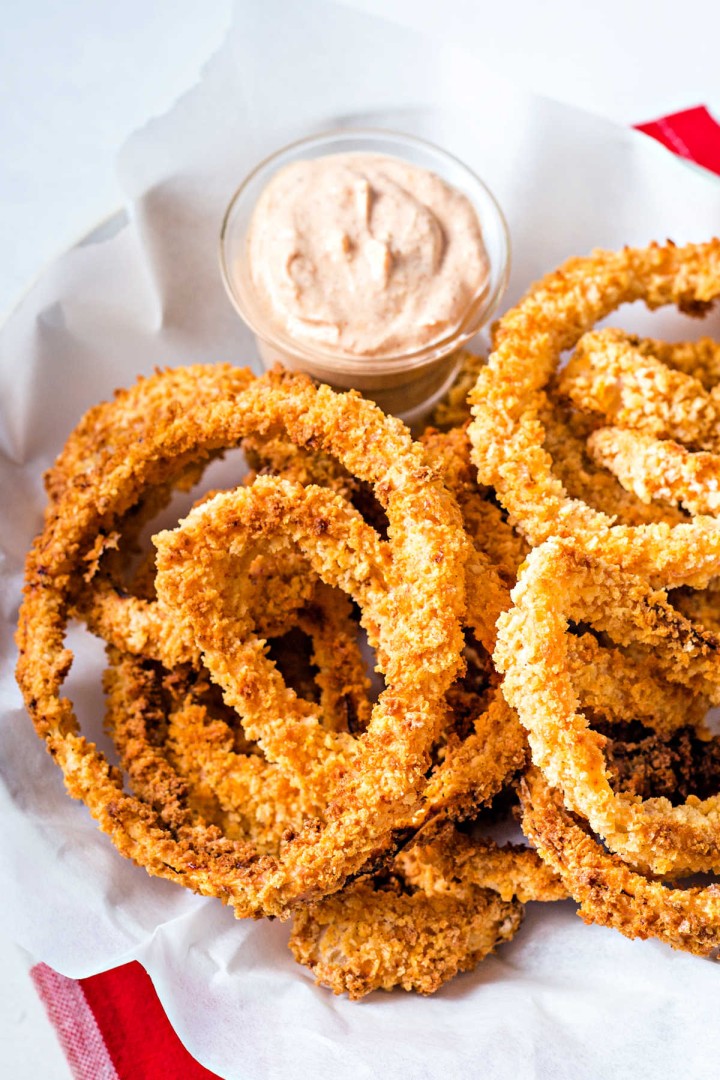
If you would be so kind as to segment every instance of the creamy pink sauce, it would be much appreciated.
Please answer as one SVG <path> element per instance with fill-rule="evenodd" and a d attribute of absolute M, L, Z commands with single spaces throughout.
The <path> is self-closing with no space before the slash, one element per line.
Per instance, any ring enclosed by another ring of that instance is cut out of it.
<path fill-rule="evenodd" d="M 349 152 L 293 163 L 278 171 L 261 194 L 250 222 L 247 244 L 249 271 L 264 316 L 295 340 L 359 357 L 416 351 L 448 336 L 461 325 L 473 300 L 481 294 L 488 278 L 488 260 L 477 215 L 469 199 L 431 172 L 388 155 Z"/>

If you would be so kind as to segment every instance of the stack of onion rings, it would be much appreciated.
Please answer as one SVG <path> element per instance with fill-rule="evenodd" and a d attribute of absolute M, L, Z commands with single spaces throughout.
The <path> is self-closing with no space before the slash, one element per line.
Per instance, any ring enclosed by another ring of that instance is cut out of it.
<path fill-rule="evenodd" d="M 492 485 L 509 517 L 533 547 L 512 595 L 514 606 L 499 618 L 495 662 L 505 677 L 502 690 L 528 732 L 533 766 L 522 783 L 523 827 L 544 860 L 559 874 L 587 920 L 614 926 L 629 936 L 656 936 L 674 946 L 707 955 L 720 943 L 716 885 L 687 889 L 668 884 L 697 872 L 720 872 L 720 842 L 717 827 L 720 742 L 705 725 L 706 708 L 720 701 L 720 623 L 716 579 L 720 578 L 720 524 L 717 520 L 719 347 L 710 339 L 670 345 L 612 330 L 594 331 L 594 324 L 626 301 L 642 300 L 651 308 L 672 303 L 691 315 L 702 315 L 720 294 L 720 240 L 708 244 L 596 253 L 571 262 L 539 283 L 495 328 L 493 351 L 471 394 L 473 418 L 469 431 L 480 482 Z M 574 351 L 563 368 L 563 353 Z"/>
<path fill-rule="evenodd" d="M 151 872 L 230 903 L 237 915 L 296 915 L 307 933 L 333 910 L 332 924 L 353 927 L 357 890 L 375 898 L 365 914 L 365 947 L 381 955 L 390 908 L 401 910 L 410 936 L 381 976 L 357 982 L 355 953 L 339 975 L 312 965 L 323 980 L 355 994 L 397 984 L 429 993 L 456 970 L 465 970 L 516 930 L 523 912 L 520 902 L 476 881 L 457 880 L 450 900 L 405 877 L 401 897 L 385 884 L 404 875 L 395 853 L 415 842 L 432 850 L 434 830 L 445 820 L 471 820 L 525 764 L 526 747 L 521 728 L 503 698 L 489 657 L 497 615 L 509 604 L 509 587 L 526 549 L 485 494 L 476 489 L 464 431 L 430 432 L 422 446 L 402 426 L 356 395 L 337 395 L 299 375 L 271 374 L 260 379 L 224 366 L 158 373 L 86 415 L 46 478 L 50 499 L 43 531 L 28 559 L 25 598 L 20 617 L 18 678 L 39 733 L 63 771 L 70 794 L 83 800 L 120 851 Z M 106 727 L 117 750 L 119 769 L 83 738 L 62 687 L 72 659 L 62 640 L 69 618 L 81 619 L 108 643 Z M 179 527 L 156 536 L 157 561 L 143 553 L 142 535 L 177 490 L 190 490 L 209 462 L 233 447 L 245 447 L 254 470 L 240 487 L 203 496 Z M 385 684 L 373 704 L 358 637 L 356 609 Z M 429 940 L 439 943 L 451 907 L 455 926 L 452 951 L 427 949 Z M 309 642 L 304 665 L 291 646 L 283 659 L 283 641 L 294 632 Z"/>
<path fill-rule="evenodd" d="M 497 326 L 488 364 L 467 354 L 456 384 L 419 439 L 357 394 L 338 394 L 301 376 L 277 371 L 260 378 L 224 365 L 159 373 L 86 414 L 46 478 L 49 502 L 42 531 L 29 556 L 18 634 L 18 679 L 31 715 L 74 796 L 83 800 L 121 853 L 149 871 L 230 904 L 238 917 L 294 917 L 290 948 L 321 983 L 353 997 L 396 986 L 428 993 L 515 935 L 527 901 L 575 897 L 583 917 L 706 955 L 720 945 L 716 886 L 681 890 L 675 882 L 692 873 L 720 873 L 720 741 L 706 725 L 707 709 L 720 701 L 720 503 L 716 491 L 720 477 L 720 348 L 708 339 L 673 346 L 593 325 L 628 299 L 702 315 L 720 294 L 720 240 L 701 245 L 604 252 L 573 261 L 537 285 Z M 83 735 L 62 686 L 73 661 L 64 637 L 72 618 L 107 642 L 106 727 L 118 755 L 115 767 Z M 177 493 L 194 489 L 209 462 L 241 448 L 251 469 L 227 489 L 204 493 L 181 522 L 155 535 L 151 552 L 144 537 Z M 495 845 L 487 836 L 488 808 L 511 799 L 519 781 L 523 827 L 535 848 Z M 379 690 L 375 695 L 366 665 L 369 649 Z"/>

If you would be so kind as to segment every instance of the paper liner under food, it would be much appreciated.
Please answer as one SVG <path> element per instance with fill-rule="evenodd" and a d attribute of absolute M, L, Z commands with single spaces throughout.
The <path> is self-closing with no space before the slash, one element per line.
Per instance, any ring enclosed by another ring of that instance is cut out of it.
<path fill-rule="evenodd" d="M 600 246 L 705 239 L 720 228 L 720 183 L 674 159 L 651 139 L 576 110 L 523 92 L 479 67 L 473 54 L 360 13 L 316 0 L 294 5 L 266 0 L 240 4 L 229 36 L 199 81 L 167 115 L 153 120 L 129 139 L 118 159 L 128 203 L 118 215 L 47 269 L 4 328 L 0 342 L 0 590 L 2 669 L 0 675 L 0 863 L 3 925 L 32 954 L 68 976 L 84 976 L 135 957 L 148 968 L 175 1029 L 198 1060 L 224 1077 L 362 1078 L 467 1076 L 528 1078 L 627 1077 L 641 1075 L 715 1076 L 720 1043 L 713 992 L 720 976 L 713 964 L 580 923 L 571 904 L 531 905 L 516 940 L 428 1000 L 397 991 L 354 1004 L 316 987 L 287 951 L 288 926 L 277 922 L 239 922 L 217 901 L 198 898 L 122 860 L 82 806 L 66 797 L 59 772 L 32 731 L 14 683 L 14 632 L 24 554 L 40 522 L 43 503 L 41 476 L 85 408 L 158 366 L 210 361 L 255 362 L 254 342 L 225 297 L 218 266 L 218 236 L 223 210 L 240 179 L 259 159 L 291 138 L 340 124 L 374 124 L 425 136 L 464 159 L 491 187 L 509 219 L 514 267 L 504 309 L 537 277 L 569 256 Z M 68 687 L 90 732 L 102 741 L 101 646 L 77 629 L 71 637 L 78 653 Z M 655 315 L 627 308 L 610 321 L 674 338 L 718 332 L 718 319 L 691 324 L 672 311 Z"/>

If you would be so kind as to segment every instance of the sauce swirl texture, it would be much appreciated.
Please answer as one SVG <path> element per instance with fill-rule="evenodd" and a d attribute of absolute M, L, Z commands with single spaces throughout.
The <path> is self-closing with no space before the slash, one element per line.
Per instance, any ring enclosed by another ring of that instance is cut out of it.
<path fill-rule="evenodd" d="M 470 199 L 430 171 L 384 154 L 345 153 L 291 163 L 275 173 L 258 200 L 248 230 L 247 255 L 251 277 L 263 315 L 291 337 L 308 345 L 357 357 L 413 352 L 446 338 L 461 325 L 474 299 L 480 295 L 488 280 L 489 266 L 478 217 Z"/>

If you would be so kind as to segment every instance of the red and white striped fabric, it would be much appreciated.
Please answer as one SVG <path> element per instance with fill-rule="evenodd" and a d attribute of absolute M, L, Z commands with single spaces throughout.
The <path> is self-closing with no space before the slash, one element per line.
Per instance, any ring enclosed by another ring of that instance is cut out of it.
<path fill-rule="evenodd" d="M 34 967 L 31 974 L 76 1080 L 219 1080 L 216 1076 L 198 1063 L 183 1046 L 168 1021 L 148 975 L 138 963 L 131 963 L 96 976 L 75 981 L 62 976 L 42 963 Z M 700 106 L 636 126 L 638 130 L 656 139 L 678 156 L 720 174 L 720 127 L 705 107 Z"/>
<path fill-rule="evenodd" d="M 675 154 L 720 175 L 720 127 L 704 105 L 669 115 L 647 123 L 636 125 L 636 129 L 654 138 Z"/>
<path fill-rule="evenodd" d="M 55 1029 L 75 1080 L 220 1080 L 217 1076 L 200 1065 L 183 1046 L 168 1020 L 150 979 L 139 963 L 133 962 L 107 972 L 80 980 L 67 978 L 44 964 L 38 964 L 30 971 L 33 981 Z"/>

